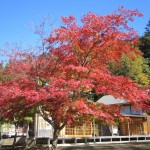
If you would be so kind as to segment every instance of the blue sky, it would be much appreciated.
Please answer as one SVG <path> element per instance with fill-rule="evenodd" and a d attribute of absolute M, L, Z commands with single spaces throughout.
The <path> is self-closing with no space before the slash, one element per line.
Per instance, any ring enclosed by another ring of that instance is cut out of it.
<path fill-rule="evenodd" d="M 16 42 L 21 44 L 25 46 L 34 45 L 37 38 L 31 29 L 31 24 L 39 24 L 42 20 L 43 16 L 47 16 L 49 13 L 49 17 L 54 21 L 54 26 L 59 24 L 60 17 L 63 16 L 73 15 L 78 19 L 83 15 L 90 11 L 99 14 L 105 15 L 110 13 L 117 9 L 119 6 L 123 5 L 125 8 L 130 9 L 139 9 L 144 15 L 144 17 L 140 18 L 136 18 L 135 22 L 131 24 L 133 28 L 135 28 L 141 36 L 144 33 L 145 29 L 144 29 L 150 18 L 150 13 L 149 6 L 150 0 L 0 0 L 0 48 L 5 48 L 6 43 L 14 43 Z"/>

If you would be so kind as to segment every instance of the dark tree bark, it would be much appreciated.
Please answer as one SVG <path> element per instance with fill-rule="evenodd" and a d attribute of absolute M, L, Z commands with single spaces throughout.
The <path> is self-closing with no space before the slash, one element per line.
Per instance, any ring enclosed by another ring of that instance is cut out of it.
<path fill-rule="evenodd" d="M 58 141 L 58 137 L 60 132 L 60 128 L 56 127 L 55 126 L 54 130 L 52 143 L 51 150 L 56 150 Z"/>
<path fill-rule="evenodd" d="M 54 119 L 51 118 L 51 120 L 46 113 L 44 111 L 40 105 L 39 107 L 39 111 L 44 120 L 47 121 L 53 128 L 53 132 L 54 130 L 53 134 L 53 138 L 52 143 L 51 150 L 56 150 L 57 149 L 58 137 L 61 130 L 65 127 L 66 123 L 65 122 L 60 124 L 56 124 Z"/>
<path fill-rule="evenodd" d="M 18 125 L 19 124 L 15 123 L 15 132 L 13 144 L 13 148 L 15 148 L 16 141 L 17 137 L 17 131 Z"/>

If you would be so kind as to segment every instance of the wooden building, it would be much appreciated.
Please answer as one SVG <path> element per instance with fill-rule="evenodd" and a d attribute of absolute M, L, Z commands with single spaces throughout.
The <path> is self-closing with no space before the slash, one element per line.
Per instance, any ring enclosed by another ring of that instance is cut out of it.
<path fill-rule="evenodd" d="M 67 125 L 60 133 L 60 137 L 80 137 L 107 136 L 124 136 L 143 135 L 150 135 L 150 116 L 141 109 L 137 110 L 132 106 L 128 104 L 123 100 L 115 99 L 113 96 L 109 95 L 107 96 L 105 96 L 99 100 L 97 101 L 100 103 L 108 104 L 109 105 L 114 104 L 118 104 L 122 105 L 122 108 L 121 113 L 125 116 L 126 116 L 130 119 L 125 122 L 123 122 L 118 125 L 113 125 L 115 126 L 109 125 L 102 125 L 98 123 L 94 122 L 92 122 L 88 124 L 86 123 L 81 126 Z M 35 137 L 52 137 L 53 130 L 51 126 L 46 122 L 43 119 L 40 115 L 36 115 L 34 124 L 34 128 L 30 129 L 32 132 L 34 129 Z"/>
<path fill-rule="evenodd" d="M 101 103 L 103 103 L 109 105 L 113 104 L 117 104 L 122 105 L 122 108 L 120 113 L 125 116 L 129 118 L 127 121 L 123 122 L 118 125 L 118 135 L 123 136 L 141 135 L 150 135 L 150 115 L 149 115 L 140 108 L 138 109 L 133 106 L 125 101 L 124 100 L 116 99 L 113 96 L 109 95 L 107 96 L 105 96 L 98 101 Z"/>

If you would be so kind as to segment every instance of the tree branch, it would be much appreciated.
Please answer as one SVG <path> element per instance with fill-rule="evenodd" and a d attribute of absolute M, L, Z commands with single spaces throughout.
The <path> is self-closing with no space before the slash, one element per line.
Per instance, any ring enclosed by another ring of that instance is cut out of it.
<path fill-rule="evenodd" d="M 48 115 L 44 113 L 44 111 L 40 105 L 39 107 L 39 111 L 44 120 L 48 122 L 48 123 L 52 125 L 53 129 L 54 127 L 54 121 L 49 118 L 48 119 Z"/>

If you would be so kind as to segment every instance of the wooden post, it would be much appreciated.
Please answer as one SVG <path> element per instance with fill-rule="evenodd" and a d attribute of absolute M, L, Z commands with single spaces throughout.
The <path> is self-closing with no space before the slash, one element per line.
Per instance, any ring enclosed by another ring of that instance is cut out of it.
<path fill-rule="evenodd" d="M 148 116 L 146 117 L 147 127 L 147 136 L 148 134 L 149 136 L 150 132 L 149 129 L 150 131 L 149 125 L 149 121 L 150 121 Z"/>
<path fill-rule="evenodd" d="M 86 124 L 83 124 L 82 127 L 83 133 L 83 137 L 85 137 L 85 132 Z"/>
<path fill-rule="evenodd" d="M 129 120 L 128 122 L 128 130 L 129 140 L 130 142 L 130 129 Z"/>
<path fill-rule="evenodd" d="M 93 127 L 94 125 L 93 129 L 94 139 L 94 144 L 95 142 L 95 121 L 93 121 Z"/>
<path fill-rule="evenodd" d="M 76 127 L 75 125 L 73 129 L 74 131 L 74 136 L 76 139 Z"/>
<path fill-rule="evenodd" d="M 129 120 L 128 123 L 128 134 L 130 137 L 130 129 Z"/>

